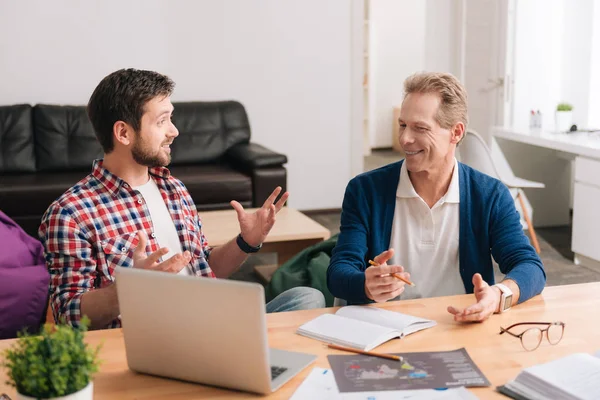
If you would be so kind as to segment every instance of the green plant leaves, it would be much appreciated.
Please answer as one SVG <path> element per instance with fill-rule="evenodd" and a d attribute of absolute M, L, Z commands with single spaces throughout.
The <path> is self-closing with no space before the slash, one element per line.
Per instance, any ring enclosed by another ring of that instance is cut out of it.
<path fill-rule="evenodd" d="M 8 384 L 16 388 L 19 393 L 28 396 L 40 398 L 49 398 L 63 396 L 77 392 L 87 386 L 92 376 L 98 369 L 99 364 L 98 357 L 100 346 L 96 348 L 90 348 L 83 341 L 84 333 L 89 325 L 89 319 L 83 317 L 81 321 L 82 328 L 77 329 L 67 325 L 45 325 L 38 337 L 23 332 L 19 334 L 19 338 L 13 347 L 6 350 L 4 354 L 5 360 L 1 365 L 8 369 Z"/>
<path fill-rule="evenodd" d="M 572 111 L 573 107 L 571 104 L 567 103 L 559 103 L 557 106 L 557 111 Z"/>

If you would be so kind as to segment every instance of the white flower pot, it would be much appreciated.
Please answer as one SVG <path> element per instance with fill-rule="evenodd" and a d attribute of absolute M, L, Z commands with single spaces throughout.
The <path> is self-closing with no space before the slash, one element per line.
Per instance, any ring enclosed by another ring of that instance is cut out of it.
<path fill-rule="evenodd" d="M 555 116 L 555 130 L 559 132 L 568 132 L 573 124 L 572 111 L 556 111 Z"/>
<path fill-rule="evenodd" d="M 75 393 L 68 395 L 59 397 L 55 397 L 50 399 L 41 399 L 44 400 L 93 400 L 93 382 L 90 381 L 86 387 Z M 17 393 L 16 400 L 37 400 L 37 398 L 22 395 Z"/>

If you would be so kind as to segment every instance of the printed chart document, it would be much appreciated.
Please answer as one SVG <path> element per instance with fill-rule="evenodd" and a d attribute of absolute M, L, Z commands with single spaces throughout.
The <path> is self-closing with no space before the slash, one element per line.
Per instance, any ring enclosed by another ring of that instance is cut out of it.
<path fill-rule="evenodd" d="M 454 351 L 398 353 L 394 353 L 403 357 L 403 361 L 388 360 L 382 358 L 358 354 L 354 355 L 328 355 L 328 359 L 340 392 L 385 391 L 452 388 L 461 386 L 470 387 L 482 387 L 491 386 L 489 382 L 469 356 L 466 350 L 462 348 Z"/>
<path fill-rule="evenodd" d="M 536 365 L 525 369 L 514 380 L 496 389 L 502 393 L 516 399 L 549 400 L 554 399 L 577 400 L 595 400 L 600 399 L 600 358 L 584 353 L 577 353 L 543 364 Z"/>
<path fill-rule="evenodd" d="M 436 322 L 434 321 L 370 306 L 348 306 L 340 308 L 335 314 L 324 314 L 306 323 L 298 328 L 297 333 L 308 337 L 326 342 L 368 351 L 394 338 L 401 338 L 412 333 L 435 326 Z"/>
<path fill-rule="evenodd" d="M 318 368 L 314 368 L 292 396 L 290 400 L 475 400 L 478 398 L 463 387 L 456 388 L 445 390 L 418 390 L 396 391 L 368 392 L 342 393 L 338 391 L 337 386 L 332 371 L 328 369 Z"/>

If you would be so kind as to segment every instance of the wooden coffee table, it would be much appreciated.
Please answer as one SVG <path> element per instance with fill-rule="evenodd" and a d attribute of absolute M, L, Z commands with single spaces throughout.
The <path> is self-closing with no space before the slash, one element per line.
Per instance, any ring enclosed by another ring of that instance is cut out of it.
<path fill-rule="evenodd" d="M 262 246 L 261 252 L 277 252 L 278 260 L 276 265 L 258 266 L 254 269 L 263 282 L 268 283 L 276 269 L 295 255 L 306 248 L 329 238 L 331 234 L 329 230 L 300 212 L 290 207 L 284 207 L 277 215 L 277 221 Z M 234 209 L 214 211 L 199 212 L 202 223 L 202 228 L 210 246 L 215 247 L 225 244 L 239 234 L 240 231 L 236 213 Z M 249 212 L 256 209 L 248 209 Z"/>

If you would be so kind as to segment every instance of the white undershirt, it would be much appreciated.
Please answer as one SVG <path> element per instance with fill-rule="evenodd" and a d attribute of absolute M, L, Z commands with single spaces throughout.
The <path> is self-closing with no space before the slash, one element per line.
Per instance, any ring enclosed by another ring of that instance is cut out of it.
<path fill-rule="evenodd" d="M 405 162 L 402 166 L 396 196 L 396 203 L 390 243 L 396 254 L 387 264 L 394 265 L 402 265 L 409 274 L 416 287 L 405 286 L 401 299 L 425 298 L 466 293 L 459 269 L 459 205 L 460 199 L 458 167 L 455 159 L 451 181 L 447 192 L 431 209 L 415 190 L 409 177 Z"/>
<path fill-rule="evenodd" d="M 146 184 L 133 188 L 140 192 L 144 199 L 149 212 L 153 226 L 153 231 L 152 235 L 156 238 L 160 247 L 167 247 L 170 251 L 161 259 L 164 261 L 177 254 L 183 253 L 177 231 L 167 207 L 154 180 L 151 177 Z M 178 273 L 182 275 L 192 275 L 188 265 Z"/>

